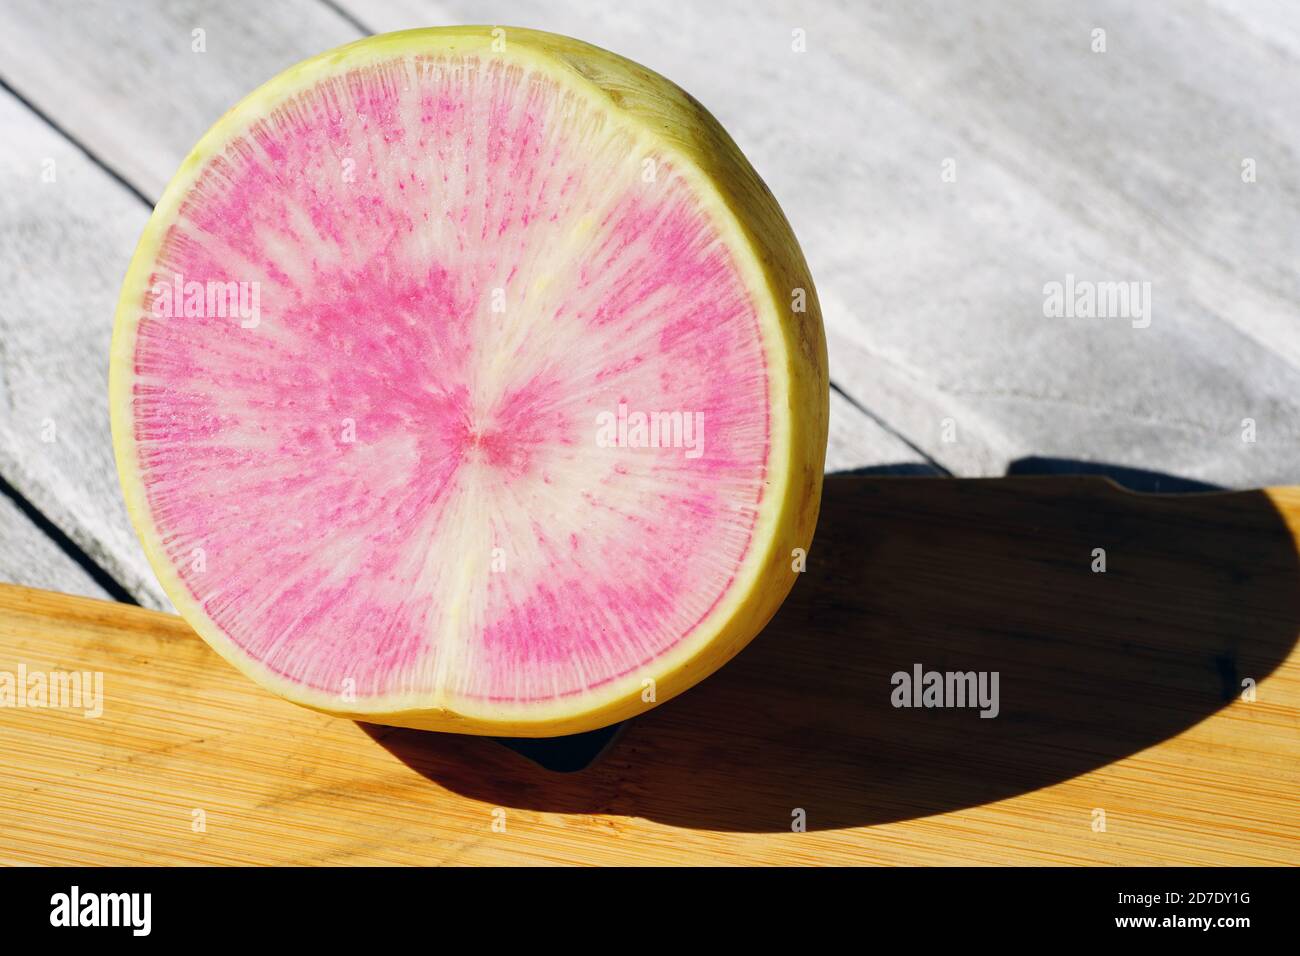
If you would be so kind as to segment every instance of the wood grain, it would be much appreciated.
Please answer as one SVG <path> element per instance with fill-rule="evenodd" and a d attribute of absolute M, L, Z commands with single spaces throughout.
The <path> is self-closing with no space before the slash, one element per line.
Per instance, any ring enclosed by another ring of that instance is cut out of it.
<path fill-rule="evenodd" d="M 309 712 L 269 696 L 220 661 L 179 619 L 161 613 L 11 587 L 0 589 L 0 670 L 98 669 L 104 671 L 105 705 L 98 719 L 69 710 L 0 708 L 0 861 L 11 863 L 446 863 L 1300 864 L 1300 595 L 1295 536 L 1300 529 L 1300 489 L 1169 497 L 1132 495 L 1096 478 L 986 480 L 831 478 L 808 570 L 775 620 L 742 655 L 699 687 L 636 719 L 598 762 L 572 775 L 547 772 L 494 741 L 370 727 Z M 971 711 L 891 708 L 890 675 L 915 663 L 939 670 L 999 670 L 1001 714 L 987 721 Z M 1106 548 L 1107 571 L 1092 572 L 1093 548 Z M 792 812 L 807 814 L 807 833 L 791 832 Z M 1240 697 L 1246 678 L 1258 682 L 1253 703 Z M 194 810 L 204 811 L 206 830 L 191 830 Z M 495 809 L 504 810 L 505 832 L 493 831 Z"/>
<path fill-rule="evenodd" d="M 11 499 L 0 493 L 0 580 L 36 587 L 48 588 L 71 594 L 101 598 L 109 596 L 90 574 L 59 548 Z"/>

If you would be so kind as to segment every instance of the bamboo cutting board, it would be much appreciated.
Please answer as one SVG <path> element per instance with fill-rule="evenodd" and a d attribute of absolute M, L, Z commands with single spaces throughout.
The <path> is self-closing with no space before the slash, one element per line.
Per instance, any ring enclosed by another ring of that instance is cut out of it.
<path fill-rule="evenodd" d="M 1300 573 L 1294 536 L 1300 526 L 1300 489 L 1164 497 L 1131 494 L 1096 478 L 890 479 L 830 478 L 807 570 L 775 620 L 740 656 L 697 688 L 629 723 L 605 754 L 579 773 L 550 772 L 495 741 L 366 726 L 301 709 L 269 696 L 219 659 L 176 616 L 9 586 L 0 588 L 0 672 L 102 671 L 103 715 L 54 708 L 0 707 L 0 862 L 56 864 L 481 864 L 485 863 L 1300 864 Z M 917 665 L 936 670 L 998 671 L 1000 714 L 987 720 L 971 709 L 894 708 L 890 675 Z"/>

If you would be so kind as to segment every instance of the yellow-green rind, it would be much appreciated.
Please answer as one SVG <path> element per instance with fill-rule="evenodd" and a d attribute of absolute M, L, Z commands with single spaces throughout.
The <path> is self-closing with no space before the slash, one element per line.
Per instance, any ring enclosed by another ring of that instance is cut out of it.
<path fill-rule="evenodd" d="M 405 31 L 365 39 L 304 61 L 263 85 L 225 114 L 197 144 L 163 194 L 141 238 L 126 277 L 118 306 L 110 359 L 110 404 L 114 447 L 127 510 L 163 588 L 183 616 L 216 651 L 258 683 L 299 704 L 336 715 L 378 723 L 460 733 L 541 737 L 581 732 L 633 717 L 689 688 L 737 654 L 773 616 L 796 579 L 792 551 L 810 546 L 819 508 L 829 414 L 829 388 L 825 338 L 815 290 L 802 252 L 778 203 L 725 131 L 700 104 L 668 80 L 629 60 L 577 40 L 527 29 L 468 26 Z M 474 53 L 512 58 L 542 70 L 628 124 L 690 180 L 731 249 L 758 309 L 768 361 L 772 432 L 767 487 L 749 552 L 730 590 L 697 629 L 658 661 L 602 688 L 541 704 L 513 705 L 452 698 L 434 705 L 415 694 L 347 704 L 336 696 L 288 681 L 245 653 L 217 628 L 172 567 L 150 512 L 134 444 L 131 409 L 136 328 L 159 247 L 184 198 L 207 162 L 252 121 L 271 107 L 328 75 L 358 68 L 390 55 L 445 52 Z M 798 288 L 803 290 L 804 311 L 794 311 Z"/>

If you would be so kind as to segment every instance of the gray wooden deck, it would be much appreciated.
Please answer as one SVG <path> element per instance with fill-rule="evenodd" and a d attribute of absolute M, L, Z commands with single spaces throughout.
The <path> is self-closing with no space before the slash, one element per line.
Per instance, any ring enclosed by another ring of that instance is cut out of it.
<path fill-rule="evenodd" d="M 151 205 L 192 143 L 235 100 L 295 61 L 368 32 L 459 22 L 499 22 L 569 33 L 643 62 L 692 91 L 731 131 L 787 210 L 812 266 L 827 317 L 834 392 L 829 471 L 865 468 L 999 476 L 1029 458 L 1106 463 L 1232 487 L 1300 482 L 1300 5 L 1288 0 L 911 2 L 626 3 L 241 0 L 235 3 L 7 0 L 0 8 L 0 579 L 167 607 L 124 515 L 113 465 L 106 409 L 106 357 L 118 285 Z M 1123 318 L 1046 318 L 1044 285 L 1077 280 L 1150 282 L 1150 326 Z M 1242 441 L 1242 420 L 1255 420 L 1256 441 Z M 793 30 L 805 31 L 806 52 L 792 50 Z M 1095 29 L 1105 30 L 1106 52 L 1093 52 Z M 192 51 L 194 30 L 202 30 L 207 52 Z"/>

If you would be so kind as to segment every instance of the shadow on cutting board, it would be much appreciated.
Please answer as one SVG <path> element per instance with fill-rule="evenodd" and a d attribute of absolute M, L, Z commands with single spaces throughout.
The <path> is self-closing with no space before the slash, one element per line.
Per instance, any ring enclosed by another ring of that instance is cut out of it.
<path fill-rule="evenodd" d="M 1100 767 L 1176 735 L 1238 698 L 1247 677 L 1259 682 L 1289 654 L 1300 626 L 1300 576 L 1294 540 L 1280 513 L 1262 491 L 1158 496 L 1127 493 L 1103 477 L 1015 477 L 981 480 L 853 475 L 828 478 L 809 566 L 777 616 L 744 652 L 705 682 L 614 732 L 531 744 L 533 760 L 566 753 L 568 765 L 581 765 L 600 746 L 608 751 L 584 770 L 557 774 L 490 740 L 367 726 L 381 745 L 439 785 L 497 806 L 550 812 L 634 815 L 686 828 L 789 833 L 795 808 L 805 810 L 808 830 L 864 826 L 979 805 L 1040 788 Z M 891 674 L 924 670 L 999 672 L 999 715 L 983 720 L 976 709 L 894 708 Z M 1017 465 L 1049 474 L 1070 464 L 1039 459 Z M 1105 548 L 1106 573 L 1093 572 L 1095 548 Z"/>

